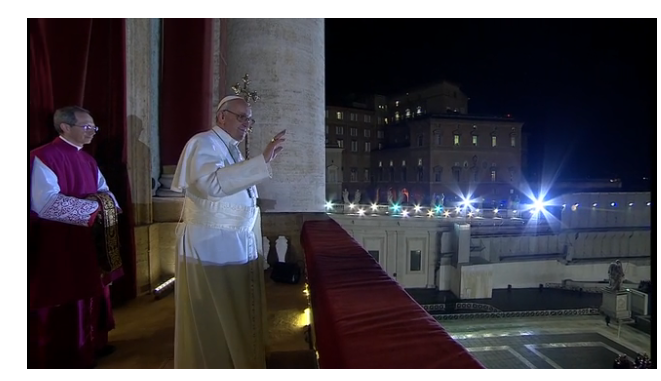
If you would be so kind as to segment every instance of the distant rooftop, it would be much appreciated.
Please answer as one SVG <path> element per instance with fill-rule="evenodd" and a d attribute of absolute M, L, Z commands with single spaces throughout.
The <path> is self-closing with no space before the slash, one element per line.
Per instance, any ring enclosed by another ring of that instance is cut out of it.
<path fill-rule="evenodd" d="M 467 120 L 497 121 L 502 122 L 515 122 L 522 123 L 522 121 L 513 117 L 488 115 L 471 114 L 449 113 L 434 113 L 430 114 L 425 114 L 419 115 L 413 118 L 407 119 L 403 119 L 398 122 L 392 122 L 392 125 L 394 125 L 411 121 L 415 121 L 427 119 L 444 119 Z"/>

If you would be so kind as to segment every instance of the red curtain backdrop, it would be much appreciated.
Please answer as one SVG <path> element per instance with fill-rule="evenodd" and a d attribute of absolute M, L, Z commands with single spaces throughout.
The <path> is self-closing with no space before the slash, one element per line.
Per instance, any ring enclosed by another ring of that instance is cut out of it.
<path fill-rule="evenodd" d="M 93 143 L 84 148 L 98 160 L 100 168 L 124 212 L 120 217 L 120 235 L 125 276 L 112 285 L 113 300 L 119 303 L 136 297 L 136 261 L 133 234 L 133 212 L 127 168 L 126 76 L 125 31 L 125 19 L 29 19 L 30 64 L 29 101 L 30 118 L 29 149 L 33 149 L 48 142 L 57 136 L 52 123 L 52 116 L 55 109 L 71 105 L 78 105 L 89 110 L 100 129 Z"/>
<path fill-rule="evenodd" d="M 177 164 L 182 150 L 189 138 L 198 132 L 209 128 L 211 123 L 212 75 L 212 39 L 213 23 L 212 19 L 163 19 L 163 48 L 160 111 L 160 136 L 159 134 L 161 163 L 164 166 Z"/>

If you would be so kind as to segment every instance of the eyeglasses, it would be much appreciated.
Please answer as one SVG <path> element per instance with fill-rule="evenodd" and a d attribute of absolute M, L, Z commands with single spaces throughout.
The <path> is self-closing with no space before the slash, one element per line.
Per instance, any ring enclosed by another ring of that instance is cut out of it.
<path fill-rule="evenodd" d="M 236 116 L 237 120 L 242 124 L 248 122 L 249 126 L 250 127 L 251 127 L 255 124 L 255 120 L 251 118 L 247 117 L 247 115 L 243 114 L 238 114 L 229 110 L 222 110 L 228 112 Z"/>
<path fill-rule="evenodd" d="M 85 131 L 91 131 L 98 132 L 99 128 L 99 127 L 94 125 L 88 124 L 84 125 L 72 125 L 72 127 L 79 127 L 83 129 Z"/>

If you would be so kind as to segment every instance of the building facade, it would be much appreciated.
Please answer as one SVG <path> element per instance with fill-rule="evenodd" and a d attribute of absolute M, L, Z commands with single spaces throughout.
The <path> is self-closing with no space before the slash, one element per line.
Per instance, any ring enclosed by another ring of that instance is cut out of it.
<path fill-rule="evenodd" d="M 409 203 L 427 203 L 432 201 L 434 195 L 444 195 L 447 200 L 461 196 L 474 198 L 484 197 L 487 204 L 494 202 L 500 203 L 502 199 L 507 197 L 511 189 L 518 189 L 521 178 L 521 131 L 522 123 L 509 119 L 482 118 L 459 115 L 432 114 L 404 120 L 387 128 L 386 148 L 372 154 L 372 165 L 377 172 L 375 186 L 382 192 L 391 189 L 397 191 L 398 196 L 405 187 L 409 196 Z"/>
<path fill-rule="evenodd" d="M 354 104 L 353 107 L 326 107 L 326 166 L 327 200 L 342 200 L 342 190 L 350 189 L 354 198 L 356 190 L 365 191 L 373 181 L 373 172 L 371 166 L 371 152 L 383 148 L 385 140 L 384 129 L 384 118 L 370 106 L 363 104 Z"/>
<path fill-rule="evenodd" d="M 328 200 L 342 201 L 340 190 L 347 190 L 351 203 L 386 202 L 390 199 L 411 203 L 433 203 L 444 197 L 448 201 L 462 196 L 484 197 L 486 204 L 499 205 L 521 181 L 523 155 L 522 122 L 506 117 L 502 118 L 473 116 L 468 114 L 468 98 L 456 84 L 444 82 L 391 97 L 373 96 L 360 108 L 327 107 L 326 122 Z M 331 158 L 333 148 L 342 149 L 342 163 L 337 164 L 337 158 Z M 355 200 L 356 191 L 360 192 L 361 200 Z M 342 184 L 334 173 L 341 173 Z"/>
<path fill-rule="evenodd" d="M 608 278 L 608 267 L 616 258 L 623 262 L 626 281 L 637 283 L 651 278 L 651 217 L 652 207 L 650 193 L 605 192 L 601 193 L 573 193 L 560 196 L 556 201 L 565 205 L 558 218 L 551 217 L 546 221 L 526 221 L 504 218 L 459 218 L 427 217 L 425 213 L 417 215 L 412 212 L 409 217 L 360 215 L 356 214 L 336 214 L 330 215 L 366 249 L 391 277 L 407 288 L 431 288 L 450 291 L 462 299 L 475 299 L 490 298 L 493 289 L 518 288 L 536 288 L 539 284 L 558 283 L 568 280 L 583 282 L 601 282 Z"/>

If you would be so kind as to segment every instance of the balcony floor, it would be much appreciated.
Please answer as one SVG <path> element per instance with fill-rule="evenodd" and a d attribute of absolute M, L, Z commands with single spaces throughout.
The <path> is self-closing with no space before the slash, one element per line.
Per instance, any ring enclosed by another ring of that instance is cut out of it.
<path fill-rule="evenodd" d="M 172 293 L 160 300 L 155 300 L 152 295 L 143 296 L 114 311 L 117 328 L 110 333 L 109 341 L 116 346 L 116 351 L 107 357 L 99 360 L 98 368 L 109 369 L 140 369 L 173 368 L 174 332 L 174 294 Z M 307 306 L 307 301 L 304 291 L 304 283 L 289 285 L 276 283 L 270 280 L 268 270 L 265 274 L 266 280 L 267 308 L 269 327 L 269 355 L 267 359 L 267 368 L 316 368 L 316 355 L 308 349 L 303 327 L 299 324 L 300 318 Z"/>

